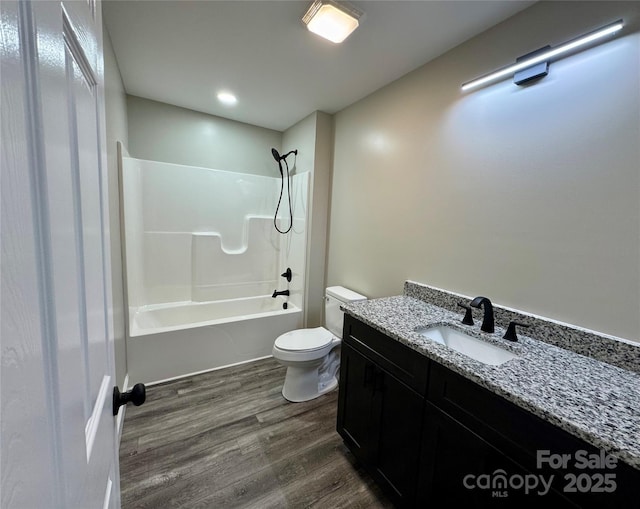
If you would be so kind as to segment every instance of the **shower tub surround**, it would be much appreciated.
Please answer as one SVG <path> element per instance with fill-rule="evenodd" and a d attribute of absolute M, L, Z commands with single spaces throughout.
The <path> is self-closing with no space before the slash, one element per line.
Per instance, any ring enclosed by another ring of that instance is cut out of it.
<path fill-rule="evenodd" d="M 280 177 L 276 178 L 127 158 L 123 158 L 121 174 L 124 217 L 128 312 L 127 350 L 129 375 L 134 379 L 149 383 L 256 359 L 270 355 L 274 338 L 286 331 L 302 326 L 302 317 L 306 239 L 306 216 L 309 173 L 292 176 L 293 228 L 291 234 L 279 235 L 272 224 L 280 188 Z M 289 288 L 291 295 L 288 299 L 271 297 L 272 290 Z M 288 209 L 281 206 L 282 215 L 277 218 L 279 224 L 288 226 Z M 291 284 L 279 275 L 290 266 L 294 274 Z"/>
<path fill-rule="evenodd" d="M 135 374 L 133 379 L 148 382 L 159 381 L 270 356 L 274 338 L 285 332 L 302 327 L 302 310 L 291 303 L 286 311 L 282 309 L 282 304 L 269 296 L 261 296 L 202 303 L 188 302 L 142 306 L 134 311 L 131 318 L 128 350 L 129 372 Z"/>
<path fill-rule="evenodd" d="M 496 330 L 494 334 L 480 332 L 479 323 L 473 326 L 463 325 L 457 302 L 468 301 L 469 297 L 408 281 L 403 295 L 343 305 L 345 312 L 370 326 L 551 423 L 616 456 L 635 468 L 640 469 L 640 348 L 632 344 L 585 330 L 496 306 Z M 515 353 L 518 357 L 497 367 L 483 364 L 420 335 L 418 329 L 442 324 L 452 325 L 471 335 Z M 515 343 L 502 339 L 507 322 L 514 319 L 531 323 L 531 328 L 519 331 L 519 341 Z"/>

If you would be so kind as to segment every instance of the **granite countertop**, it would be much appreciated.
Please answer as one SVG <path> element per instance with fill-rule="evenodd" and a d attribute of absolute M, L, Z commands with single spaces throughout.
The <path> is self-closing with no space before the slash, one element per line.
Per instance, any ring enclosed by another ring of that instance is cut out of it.
<path fill-rule="evenodd" d="M 640 374 L 617 367 L 529 337 L 522 329 L 518 333 L 519 341 L 513 343 L 501 338 L 506 329 L 497 326 L 494 334 L 481 332 L 479 324 L 468 326 L 461 323 L 462 315 L 409 296 L 397 296 L 345 304 L 342 309 L 350 315 L 523 408 L 619 458 L 634 467 L 640 470 Z M 446 324 L 513 352 L 520 357 L 498 366 L 487 365 L 430 340 L 417 333 L 416 329 L 439 324 Z"/>

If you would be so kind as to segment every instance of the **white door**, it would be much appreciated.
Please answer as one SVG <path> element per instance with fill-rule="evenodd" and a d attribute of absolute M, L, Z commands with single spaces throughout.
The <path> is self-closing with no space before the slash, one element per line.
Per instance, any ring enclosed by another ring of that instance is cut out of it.
<path fill-rule="evenodd" d="M 119 476 L 111 396 L 114 384 L 113 328 L 109 305 L 111 298 L 105 146 L 101 11 L 93 0 L 59 1 L 1 1 L 1 12 L 1 196 L 1 410 L 2 480 L 0 502 L 1 508 L 92 508 L 119 507 Z"/>

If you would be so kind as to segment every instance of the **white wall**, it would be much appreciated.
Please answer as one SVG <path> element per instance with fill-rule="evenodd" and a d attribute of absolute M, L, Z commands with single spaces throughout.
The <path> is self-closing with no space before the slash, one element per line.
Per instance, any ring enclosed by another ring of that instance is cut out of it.
<path fill-rule="evenodd" d="M 306 276 L 307 284 L 305 291 L 305 323 L 308 328 L 322 325 L 323 319 L 326 259 L 327 230 L 330 187 L 333 132 L 333 121 L 332 116 L 317 110 L 284 132 L 282 144 L 284 153 L 294 149 L 298 150 L 296 172 L 310 171 L 309 209 L 307 213 Z"/>
<path fill-rule="evenodd" d="M 211 301 L 272 294 L 273 290 L 287 288 L 287 283 L 279 277 L 288 265 L 296 274 L 297 294 L 292 294 L 291 301 L 299 307 L 302 303 L 301 290 L 304 284 L 305 225 L 309 172 L 292 177 L 292 199 L 294 214 L 293 234 L 284 237 L 275 231 L 273 221 L 281 183 L 279 178 L 237 173 L 128 158 L 123 159 L 123 186 L 129 302 L 130 306 L 188 301 Z M 281 228 L 289 225 L 288 199 L 284 196 L 279 215 Z"/>
<path fill-rule="evenodd" d="M 277 165 L 271 155 L 271 148 L 280 149 L 282 136 L 280 132 L 227 119 L 134 96 L 127 96 L 129 132 L 129 151 L 132 157 L 149 160 L 269 176 L 278 176 Z"/>
<path fill-rule="evenodd" d="M 105 76 L 105 94 L 108 182 L 110 239 L 113 311 L 116 378 L 118 386 L 122 389 L 127 371 L 125 333 L 125 315 L 122 254 L 120 236 L 120 206 L 118 184 L 118 161 L 116 144 L 118 140 L 126 146 L 128 142 L 128 133 L 126 96 L 121 76 L 107 29 L 103 25 L 103 37 Z"/>
<path fill-rule="evenodd" d="M 327 284 L 341 284 L 372 297 L 402 293 L 402 283 L 408 278 L 469 295 L 485 295 L 498 303 L 633 340 L 640 340 L 640 63 L 639 4 L 631 2 L 540 2 L 335 115 L 335 145 Z M 557 44 L 622 17 L 628 23 L 622 35 L 551 64 L 549 75 L 538 83 L 521 88 L 506 80 L 469 93 L 461 93 L 459 84 L 512 62 L 515 58 L 547 44 Z"/>

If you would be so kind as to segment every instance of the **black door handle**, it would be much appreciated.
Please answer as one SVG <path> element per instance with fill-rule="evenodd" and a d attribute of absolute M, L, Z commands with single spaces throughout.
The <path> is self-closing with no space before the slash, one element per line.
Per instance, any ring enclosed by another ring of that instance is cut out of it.
<path fill-rule="evenodd" d="M 379 369 L 376 369 L 374 381 L 374 392 L 378 391 L 379 392 L 384 392 L 386 388 L 385 379 L 385 372 Z"/>
<path fill-rule="evenodd" d="M 144 384 L 140 383 L 134 385 L 132 389 L 122 394 L 117 386 L 114 387 L 113 394 L 113 415 L 116 416 L 120 406 L 125 405 L 130 402 L 136 406 L 140 406 L 145 402 L 146 396 L 146 389 Z"/>
<path fill-rule="evenodd" d="M 375 383 L 375 366 L 372 364 L 368 363 L 365 367 L 364 374 L 364 378 L 363 387 L 366 387 Z"/>

